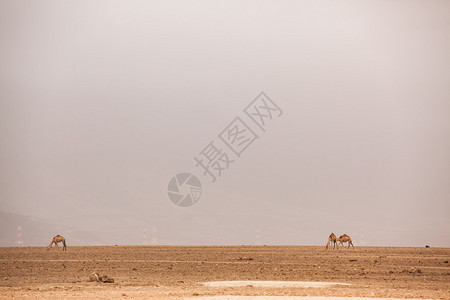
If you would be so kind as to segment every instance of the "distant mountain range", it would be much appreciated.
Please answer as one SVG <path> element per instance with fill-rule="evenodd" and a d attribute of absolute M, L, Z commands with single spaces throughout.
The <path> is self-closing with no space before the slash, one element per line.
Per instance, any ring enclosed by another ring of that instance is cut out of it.
<path fill-rule="evenodd" d="M 64 236 L 71 237 L 67 240 L 68 245 L 104 245 L 105 243 L 97 236 L 89 232 L 70 226 L 60 225 L 54 222 L 39 218 L 28 216 L 2 212 L 0 210 L 0 246 L 45 246 L 49 245 L 53 236 L 59 234 Z"/>
<path fill-rule="evenodd" d="M 239 210 L 233 202 L 241 199 L 230 199 L 226 201 L 212 203 L 196 210 L 189 210 L 170 208 L 163 213 L 146 209 L 135 209 L 129 207 L 121 212 L 96 212 L 89 209 L 89 213 L 70 216 L 56 216 L 53 220 L 18 214 L 0 212 L 0 246 L 48 246 L 53 236 L 60 234 L 67 238 L 67 246 L 134 245 L 292 245 L 325 245 L 331 231 L 337 234 L 348 233 L 356 246 L 417 246 L 422 247 L 426 244 L 434 246 L 448 246 L 444 234 L 438 235 L 433 239 L 414 239 L 412 234 L 419 234 L 424 237 L 437 224 L 423 224 L 420 231 L 412 232 L 408 230 L 411 221 L 405 220 L 402 227 L 394 226 L 391 219 L 381 216 L 377 219 L 361 216 L 352 217 L 353 228 L 345 227 L 343 218 L 324 219 L 322 212 L 310 210 L 297 211 L 288 209 L 280 204 L 272 206 L 272 214 L 260 214 L 258 208 L 269 205 L 261 202 L 258 207 L 248 207 L 243 200 Z M 394 243 L 391 241 L 396 237 L 403 237 Z M 268 211 L 269 207 L 263 207 L 262 211 Z M 219 210 L 213 206 L 221 206 Z M 391 240 L 385 240 L 388 235 Z"/>

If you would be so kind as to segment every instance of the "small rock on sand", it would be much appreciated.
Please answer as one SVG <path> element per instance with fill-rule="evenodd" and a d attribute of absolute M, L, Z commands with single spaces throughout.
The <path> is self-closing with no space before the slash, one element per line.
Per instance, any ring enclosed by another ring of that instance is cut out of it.
<path fill-rule="evenodd" d="M 97 282 L 110 283 L 114 283 L 114 279 L 109 277 L 106 275 L 104 275 L 100 276 L 99 273 L 94 273 L 90 275 L 89 280 L 91 282 Z"/>

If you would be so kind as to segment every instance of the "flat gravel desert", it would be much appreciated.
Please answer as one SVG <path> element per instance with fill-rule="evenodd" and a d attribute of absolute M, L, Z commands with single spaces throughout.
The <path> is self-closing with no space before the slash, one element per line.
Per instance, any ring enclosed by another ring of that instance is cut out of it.
<path fill-rule="evenodd" d="M 408 298 L 450 299 L 450 248 L 363 247 L 331 249 L 326 250 L 324 246 L 100 246 L 72 247 L 68 244 L 67 251 L 61 251 L 63 247 L 55 247 L 47 251 L 46 247 L 0 247 L 0 298 L 89 299 L 136 299 L 244 299 L 302 299 L 296 296 L 327 297 L 319 299 L 331 299 L 335 297 Z M 93 273 L 114 279 L 114 282 L 89 281 Z"/>

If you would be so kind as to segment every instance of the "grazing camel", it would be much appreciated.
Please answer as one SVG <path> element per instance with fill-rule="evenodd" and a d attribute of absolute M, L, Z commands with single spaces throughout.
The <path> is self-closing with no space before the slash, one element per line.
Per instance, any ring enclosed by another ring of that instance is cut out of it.
<path fill-rule="evenodd" d="M 326 249 L 328 249 L 329 245 L 330 247 L 332 243 L 333 245 L 333 250 L 337 245 L 337 239 L 335 235 L 333 234 L 335 233 L 331 233 L 328 239 L 327 246 L 326 244 Z"/>
<path fill-rule="evenodd" d="M 55 236 L 52 240 L 52 241 L 47 249 L 47 252 L 52 246 L 54 242 L 55 246 L 58 246 L 58 243 L 62 242 L 63 246 L 63 247 L 62 251 L 66 251 L 66 247 L 65 238 L 59 235 Z"/>
<path fill-rule="evenodd" d="M 354 247 L 351 239 L 347 234 L 343 234 L 345 235 L 342 235 L 338 238 L 337 239 L 338 245 L 340 245 L 344 246 L 343 243 L 348 242 L 348 246 L 347 248 L 351 247 L 349 246 L 351 245 L 354 250 Z"/>

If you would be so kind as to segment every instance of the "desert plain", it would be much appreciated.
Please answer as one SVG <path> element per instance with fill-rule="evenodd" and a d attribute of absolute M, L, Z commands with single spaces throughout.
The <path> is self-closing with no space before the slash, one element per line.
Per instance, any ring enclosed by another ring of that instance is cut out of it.
<path fill-rule="evenodd" d="M 327 249 L 323 246 L 97 246 L 69 246 L 65 252 L 60 246 L 48 250 L 44 247 L 0 247 L 0 298 L 88 299 L 197 299 L 224 296 L 282 296 L 288 299 L 298 296 L 396 298 L 450 299 L 450 248 L 366 247 Z M 268 281 L 287 282 L 296 281 L 307 282 L 340 283 L 328 286 L 282 286 L 259 286 L 255 281 Z M 113 283 L 90 281 L 90 277 L 94 272 L 114 279 Z M 248 281 L 248 283 L 222 286 L 211 286 L 205 283 L 218 281 Z"/>

